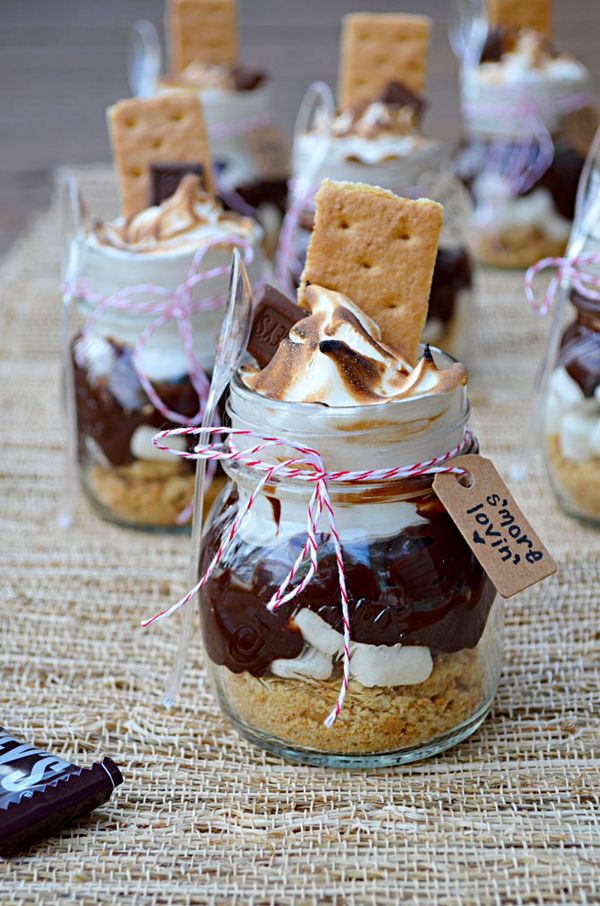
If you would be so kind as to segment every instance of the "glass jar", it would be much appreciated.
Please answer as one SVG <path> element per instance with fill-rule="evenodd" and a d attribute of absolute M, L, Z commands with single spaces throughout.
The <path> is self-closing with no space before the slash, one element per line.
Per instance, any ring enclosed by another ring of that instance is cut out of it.
<path fill-rule="evenodd" d="M 455 155 L 455 171 L 472 193 L 474 205 L 471 233 L 471 245 L 476 259 L 482 263 L 504 268 L 526 268 L 542 258 L 563 255 L 574 215 L 578 180 L 598 121 L 589 99 L 591 90 L 589 74 L 583 65 L 570 57 L 559 55 L 539 36 L 527 31 L 504 35 L 491 31 L 479 63 L 463 66 L 460 80 L 464 137 Z"/>
<path fill-rule="evenodd" d="M 575 309 L 576 318 L 563 331 L 556 363 L 549 379 L 545 407 L 545 443 L 547 467 L 553 488 L 561 505 L 567 513 L 600 527 L 600 299 L 590 299 L 572 288 L 569 298 Z"/>
<path fill-rule="evenodd" d="M 305 118 L 301 111 L 294 141 L 292 195 L 290 201 L 290 213 L 293 223 L 284 224 L 282 238 L 290 228 L 290 235 L 279 246 L 278 277 L 290 294 L 299 283 L 314 221 L 314 196 L 322 178 L 361 182 L 378 186 L 409 198 L 428 197 L 444 205 L 444 217 L 430 294 L 428 316 L 422 339 L 443 348 L 458 358 L 464 358 L 466 329 L 471 305 L 473 270 L 468 244 L 472 205 L 469 193 L 449 169 L 449 153 L 442 142 L 424 137 L 418 133 L 400 136 L 384 134 L 370 138 L 356 135 L 337 136 L 332 130 L 333 112 L 321 107 L 315 123 L 304 126 Z M 312 191 L 307 185 L 306 173 L 310 170 Z"/>
<path fill-rule="evenodd" d="M 158 429 L 199 423 L 199 394 L 206 395 L 221 323 L 226 292 L 232 239 L 208 248 L 198 269 L 205 272 L 219 267 L 223 272 L 196 284 L 179 311 L 164 316 L 165 297 L 152 289 L 157 286 L 173 292 L 187 279 L 199 246 L 192 243 L 148 253 L 129 251 L 100 243 L 93 228 L 81 239 L 77 287 L 72 310 L 66 370 L 73 383 L 70 389 L 80 479 L 87 495 L 102 516 L 118 524 L 147 529 L 180 529 L 188 526 L 194 485 L 194 464 L 168 456 L 155 448 L 151 439 Z M 255 227 L 251 242 L 254 257 L 248 266 L 254 283 L 260 279 L 262 267 L 260 227 Z M 180 314 L 189 312 L 190 349 L 185 350 L 181 330 L 186 328 Z M 138 285 L 141 291 L 127 295 L 118 305 L 105 303 L 110 297 L 129 290 Z M 176 438 L 180 449 L 185 449 L 185 440 Z M 218 480 L 212 487 L 213 499 L 219 485 Z M 192 357 L 197 374 L 192 380 Z M 143 383 L 142 377 L 150 383 L 150 393 Z M 206 299 L 206 307 L 198 307 Z"/>
<path fill-rule="evenodd" d="M 432 490 L 432 476 L 388 481 L 330 483 L 329 490 L 342 546 L 348 592 L 351 648 L 349 687 L 341 712 L 330 730 L 323 723 L 337 700 L 342 676 L 342 615 L 336 562 L 329 525 L 322 514 L 317 527 L 318 568 L 301 594 L 271 613 L 266 604 L 287 575 L 306 540 L 307 504 L 313 487 L 299 480 L 273 478 L 258 495 L 216 570 L 199 593 L 202 629 L 209 669 L 222 708 L 239 732 L 254 743 L 286 758 L 317 765 L 371 766 L 401 764 L 440 752 L 476 731 L 491 707 L 501 669 L 503 608 L 491 583 Z M 232 384 L 227 409 L 232 426 L 261 434 L 275 431 L 285 441 L 319 449 L 329 471 L 406 465 L 443 454 L 461 442 L 470 411 L 465 389 L 374 405 L 334 407 L 269 400 L 248 389 L 237 375 Z M 243 463 L 225 462 L 229 482 L 214 505 L 204 534 L 200 562 L 201 575 L 259 482 L 257 473 Z M 276 463 L 288 457 L 287 447 L 262 451 L 262 458 Z M 257 442 L 252 438 L 232 436 L 236 448 L 247 448 Z M 434 350 L 435 361 L 448 366 L 450 358 Z M 307 567 L 302 567 L 293 582 L 301 581 Z"/>
<path fill-rule="evenodd" d="M 273 247 L 286 204 L 289 169 L 289 147 L 283 134 L 273 122 L 272 85 L 266 73 L 255 70 L 236 69 L 232 76 L 234 87 L 209 86 L 205 84 L 206 74 L 205 68 L 191 63 L 179 76 L 160 80 L 159 91 L 170 91 L 174 88 L 191 90 L 197 95 L 202 105 L 215 168 L 218 190 L 225 203 L 242 214 L 256 213 L 264 229 L 268 246 Z"/>

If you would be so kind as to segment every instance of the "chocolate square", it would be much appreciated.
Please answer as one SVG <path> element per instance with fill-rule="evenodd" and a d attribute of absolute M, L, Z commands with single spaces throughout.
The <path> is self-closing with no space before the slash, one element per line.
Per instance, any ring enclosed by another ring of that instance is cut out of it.
<path fill-rule="evenodd" d="M 411 107 L 415 112 L 419 120 L 426 106 L 424 98 L 416 94 L 400 83 L 396 81 L 390 81 L 376 99 L 382 103 L 397 107 Z"/>
<path fill-rule="evenodd" d="M 259 296 L 254 315 L 252 328 L 247 349 L 261 367 L 265 367 L 272 359 L 280 343 L 288 334 L 293 325 L 303 318 L 308 316 L 309 312 L 301 308 L 272 286 L 267 284 L 263 288 Z"/>
<path fill-rule="evenodd" d="M 188 162 L 153 162 L 150 166 L 150 193 L 149 204 L 155 206 L 159 205 L 175 193 L 183 177 L 189 174 L 200 176 L 200 186 L 204 187 L 203 179 L 204 169 L 200 163 Z"/>

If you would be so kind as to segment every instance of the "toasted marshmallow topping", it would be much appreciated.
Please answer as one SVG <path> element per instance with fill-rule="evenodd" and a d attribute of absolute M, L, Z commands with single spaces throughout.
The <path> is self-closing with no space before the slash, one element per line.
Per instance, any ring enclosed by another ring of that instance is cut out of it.
<path fill-rule="evenodd" d="M 173 87 L 178 86 L 201 89 L 206 88 L 219 88 L 232 91 L 235 87 L 235 81 L 231 67 L 206 63 L 198 61 L 191 63 L 177 75 L 163 80 L 163 84 Z"/>
<path fill-rule="evenodd" d="M 416 112 L 414 108 L 409 106 L 399 107 L 395 105 L 389 105 L 381 101 L 360 104 L 341 113 L 331 122 L 331 134 L 335 137 L 343 137 L 351 135 L 355 135 L 365 138 L 376 138 L 383 134 L 400 136 L 417 135 L 416 124 Z"/>
<path fill-rule="evenodd" d="M 578 81 L 586 78 L 588 72 L 583 65 L 569 56 L 555 53 L 542 36 L 530 30 L 523 30 L 518 33 L 514 49 L 503 54 L 499 62 L 486 62 L 480 65 L 481 77 L 490 82 L 517 82 L 526 77 L 549 81 L 560 80 Z"/>
<path fill-rule="evenodd" d="M 95 224 L 94 233 L 98 244 L 138 253 L 161 251 L 197 244 L 198 239 L 221 234 L 250 238 L 254 228 L 253 221 L 232 212 L 225 212 L 213 198 L 200 191 L 197 177 L 190 174 L 183 178 L 175 194 L 158 206 L 149 207 L 128 220 L 121 218 L 111 222 Z"/>
<path fill-rule="evenodd" d="M 288 336 L 280 344 L 271 362 L 262 371 L 247 367 L 242 376 L 247 387 L 268 398 L 287 401 L 320 403 L 330 406 L 344 406 L 370 404 L 434 393 L 444 393 L 466 384 L 467 376 L 463 365 L 457 364 L 440 371 L 427 351 L 414 368 L 396 351 L 382 343 L 380 328 L 344 295 L 312 284 L 305 291 L 311 314 L 292 327 Z"/>

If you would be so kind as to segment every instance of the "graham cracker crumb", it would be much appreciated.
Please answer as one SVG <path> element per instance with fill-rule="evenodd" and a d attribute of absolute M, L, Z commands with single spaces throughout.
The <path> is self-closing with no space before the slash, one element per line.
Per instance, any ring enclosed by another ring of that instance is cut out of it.
<path fill-rule="evenodd" d="M 325 727 L 323 721 L 335 704 L 340 689 L 341 668 L 326 682 L 287 680 L 270 675 L 258 679 L 249 673 L 235 674 L 222 667 L 217 669 L 224 691 L 235 710 L 248 725 L 287 743 L 332 753 L 351 754 L 383 752 L 406 748 L 435 739 L 467 720 L 482 702 L 484 687 L 482 671 L 477 650 L 464 650 L 457 653 L 437 655 L 431 676 L 423 683 L 411 686 L 366 688 L 351 678 L 343 709 L 331 731 Z"/>
<path fill-rule="evenodd" d="M 553 482 L 557 491 L 564 499 L 567 506 L 582 515 L 596 520 L 600 519 L 600 456 L 581 462 L 575 462 L 564 457 L 561 452 L 558 433 L 548 436 L 547 447 L 549 464 L 553 475 Z"/>
<path fill-rule="evenodd" d="M 193 499 L 195 479 L 194 474 L 189 472 L 181 462 L 159 462 L 139 460 L 129 465 L 114 467 L 110 469 L 94 464 L 87 473 L 86 482 L 90 493 L 99 504 L 120 520 L 142 526 L 173 527 L 178 525 L 177 518 Z M 206 513 L 225 483 L 225 477 L 216 477 L 205 494 L 204 509 Z"/>
<path fill-rule="evenodd" d="M 567 240 L 561 240 L 553 239 L 545 235 L 536 227 L 522 227 L 512 229 L 496 235 L 488 235 L 480 234 L 473 238 L 471 245 L 474 257 L 480 263 L 502 268 L 526 268 L 545 257 L 559 257 L 565 252 Z"/>

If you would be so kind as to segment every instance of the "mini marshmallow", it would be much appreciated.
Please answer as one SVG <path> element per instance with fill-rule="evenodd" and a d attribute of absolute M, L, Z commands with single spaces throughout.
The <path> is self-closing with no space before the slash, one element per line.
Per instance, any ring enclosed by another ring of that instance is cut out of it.
<path fill-rule="evenodd" d="M 430 651 L 426 646 L 405 646 L 398 644 L 391 646 L 380 646 L 361 644 L 356 644 L 352 646 L 350 668 L 351 674 L 355 680 L 365 687 L 411 685 L 424 682 L 432 672 L 433 663 Z"/>
<path fill-rule="evenodd" d="M 565 413 L 581 402 L 584 398 L 583 392 L 579 386 L 568 373 L 564 367 L 556 368 L 550 377 L 546 407 L 546 432 L 552 434 L 559 432 L 561 419 Z"/>
<path fill-rule="evenodd" d="M 277 676 L 287 679 L 293 679 L 312 678 L 318 680 L 327 680 L 333 672 L 332 658 L 311 646 L 307 646 L 299 656 L 293 659 L 278 659 L 272 662 L 271 671 Z"/>
<path fill-rule="evenodd" d="M 130 451 L 133 457 L 144 460 L 159 461 L 174 461 L 172 455 L 156 448 L 152 442 L 152 438 L 157 433 L 155 429 L 147 426 L 139 426 L 132 436 L 130 443 Z M 182 451 L 186 449 L 186 443 L 184 438 L 176 436 L 169 438 L 169 445 L 172 449 L 176 449 Z"/>
<path fill-rule="evenodd" d="M 310 610 L 305 608 L 294 617 L 294 621 L 301 631 L 305 641 L 316 648 L 321 652 L 330 656 L 339 655 L 343 652 L 343 635 L 333 629 L 317 614 Z"/>
<path fill-rule="evenodd" d="M 585 400 L 576 407 L 563 415 L 560 424 L 559 435 L 561 452 L 564 458 L 576 462 L 582 462 L 597 455 L 593 445 L 598 442 L 597 433 L 600 422 L 600 415 L 597 402 L 593 399 Z"/>

